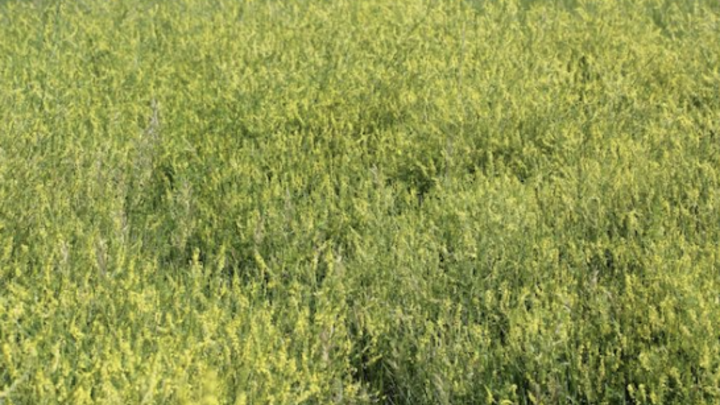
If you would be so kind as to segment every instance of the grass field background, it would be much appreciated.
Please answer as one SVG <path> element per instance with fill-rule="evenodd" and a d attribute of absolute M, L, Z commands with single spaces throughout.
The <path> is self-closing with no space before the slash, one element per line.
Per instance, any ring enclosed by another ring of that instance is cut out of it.
<path fill-rule="evenodd" d="M 717 0 L 563 1 L 318 0 L 34 1 L 0 0 L 0 404 L 304 404 L 327 403 L 444 404 L 720 404 L 720 4 Z"/>

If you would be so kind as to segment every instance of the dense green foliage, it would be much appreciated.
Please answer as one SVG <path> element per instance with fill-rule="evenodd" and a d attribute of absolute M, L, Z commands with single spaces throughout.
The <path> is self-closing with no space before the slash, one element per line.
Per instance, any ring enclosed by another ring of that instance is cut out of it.
<path fill-rule="evenodd" d="M 36 1 L 4 0 L 0 2 L 0 404 L 147 404 L 437 403 L 720 404 L 720 3 L 714 0 L 572 1 L 308 0 Z"/>

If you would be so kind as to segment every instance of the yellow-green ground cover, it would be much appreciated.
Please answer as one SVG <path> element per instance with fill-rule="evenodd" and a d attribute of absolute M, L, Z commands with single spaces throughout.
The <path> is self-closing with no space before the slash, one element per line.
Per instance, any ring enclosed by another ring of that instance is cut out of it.
<path fill-rule="evenodd" d="M 312 404 L 319 403 L 456 404 L 602 404 L 720 404 L 720 2 L 681 0 L 493 1 L 469 0 L 171 0 L 0 0 L 0 404 Z"/>

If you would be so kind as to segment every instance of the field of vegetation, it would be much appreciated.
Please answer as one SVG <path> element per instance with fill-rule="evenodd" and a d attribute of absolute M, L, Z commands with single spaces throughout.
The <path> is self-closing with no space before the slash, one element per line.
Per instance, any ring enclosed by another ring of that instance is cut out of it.
<path fill-rule="evenodd" d="M 713 0 L 121 0 L 0 0 L 0 404 L 705 404 L 720 404 L 720 2 Z"/>

